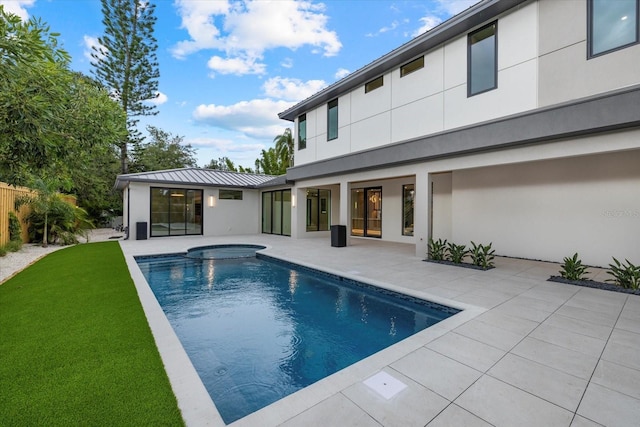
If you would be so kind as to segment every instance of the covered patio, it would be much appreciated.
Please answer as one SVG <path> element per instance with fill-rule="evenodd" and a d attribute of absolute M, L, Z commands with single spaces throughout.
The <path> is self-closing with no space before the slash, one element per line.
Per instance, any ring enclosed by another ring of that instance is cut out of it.
<path fill-rule="evenodd" d="M 287 397 L 232 424 L 236 426 L 267 425 L 347 425 L 448 426 L 452 425 L 555 426 L 635 425 L 640 415 L 640 296 L 547 282 L 548 276 L 558 274 L 559 264 L 509 258 L 495 258 L 496 269 L 482 271 L 424 262 L 415 252 L 415 245 L 352 238 L 348 247 L 332 248 L 328 238 L 298 239 L 263 234 L 219 237 L 179 237 L 148 241 L 121 241 L 122 247 L 187 424 L 222 426 L 222 421 L 135 263 L 133 256 L 184 251 L 192 247 L 224 243 L 249 243 L 265 245 L 270 255 L 463 309 L 463 312 Z M 382 370 L 408 386 L 403 391 L 388 400 L 367 387 L 362 382 Z M 608 277 L 603 270 L 590 269 L 592 279 L 603 281 Z"/>

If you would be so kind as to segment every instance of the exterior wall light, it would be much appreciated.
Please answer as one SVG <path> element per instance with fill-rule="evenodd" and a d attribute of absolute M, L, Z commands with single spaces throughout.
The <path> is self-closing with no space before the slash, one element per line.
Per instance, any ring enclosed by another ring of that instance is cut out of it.
<path fill-rule="evenodd" d="M 208 206 L 211 207 L 215 207 L 216 203 L 216 201 L 215 196 L 211 195 L 208 198 Z"/>
<path fill-rule="evenodd" d="M 295 208 L 296 206 L 296 198 L 295 194 L 292 194 L 291 197 L 291 207 Z"/>

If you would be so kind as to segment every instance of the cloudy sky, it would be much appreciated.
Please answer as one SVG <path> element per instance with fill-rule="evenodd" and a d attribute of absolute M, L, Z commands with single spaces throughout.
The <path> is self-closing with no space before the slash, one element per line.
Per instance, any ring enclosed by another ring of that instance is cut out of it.
<path fill-rule="evenodd" d="M 424 1 L 351 0 L 302 1 L 274 0 L 151 0 L 156 6 L 157 23 L 155 29 L 160 67 L 158 115 L 141 119 L 141 125 L 151 124 L 180 137 L 197 149 L 198 166 L 226 155 L 237 164 L 252 167 L 261 150 L 273 146 L 273 139 L 293 124 L 278 119 L 277 114 L 328 85 L 347 75 L 474 4 L 478 0 L 430 0 Z M 26 19 L 33 17 L 40 19 L 61 35 L 59 39 L 72 57 L 72 69 L 88 74 L 92 71 L 90 52 L 103 30 L 100 0 L 0 0 L 5 9 Z"/>

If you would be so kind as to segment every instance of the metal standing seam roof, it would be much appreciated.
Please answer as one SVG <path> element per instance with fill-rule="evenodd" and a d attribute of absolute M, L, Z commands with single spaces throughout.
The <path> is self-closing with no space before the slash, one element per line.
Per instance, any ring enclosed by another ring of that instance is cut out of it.
<path fill-rule="evenodd" d="M 262 185 L 277 178 L 276 176 L 235 172 L 196 168 L 184 168 L 180 169 L 166 170 L 127 174 L 118 175 L 116 179 L 115 188 L 122 189 L 127 186 L 129 182 L 149 182 L 165 184 L 202 185 L 206 186 L 223 187 L 252 188 L 257 188 Z"/>

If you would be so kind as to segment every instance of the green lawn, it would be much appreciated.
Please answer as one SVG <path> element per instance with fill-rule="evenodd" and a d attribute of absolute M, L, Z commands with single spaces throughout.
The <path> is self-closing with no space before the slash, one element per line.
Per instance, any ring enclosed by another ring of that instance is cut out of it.
<path fill-rule="evenodd" d="M 179 426 L 183 424 L 178 407 L 117 241 L 78 245 L 54 252 L 0 286 L 0 426 L 68 426 L 72 425 L 95 426 Z"/>

